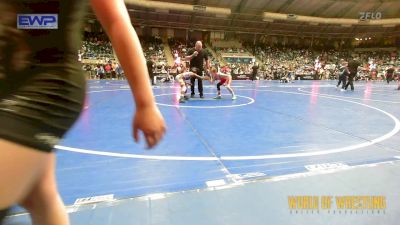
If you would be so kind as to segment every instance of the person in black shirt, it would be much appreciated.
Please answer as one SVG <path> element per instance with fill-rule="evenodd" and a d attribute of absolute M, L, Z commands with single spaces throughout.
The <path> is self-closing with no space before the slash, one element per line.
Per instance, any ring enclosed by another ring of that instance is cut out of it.
<path fill-rule="evenodd" d="M 154 78 L 153 68 L 154 62 L 152 58 L 149 58 L 146 62 L 147 67 L 149 75 L 150 81 L 151 79 L 151 84 L 154 85 L 155 85 Z"/>
<path fill-rule="evenodd" d="M 207 70 L 209 69 L 210 65 L 208 58 L 208 54 L 206 50 L 202 48 L 202 43 L 201 41 L 197 41 L 195 45 L 195 48 L 188 51 L 188 56 L 187 54 L 186 59 L 190 60 L 190 71 L 202 76 L 204 69 L 204 62 L 206 62 L 206 66 Z M 195 87 L 195 80 L 197 79 L 198 81 L 198 89 L 200 97 L 201 98 L 203 98 L 203 87 L 202 80 L 195 77 L 190 78 L 191 84 L 191 97 L 194 97 L 195 93 L 194 91 Z"/>
<path fill-rule="evenodd" d="M 360 61 L 359 63 L 358 58 L 354 57 L 348 64 L 348 66 L 349 74 L 347 83 L 344 89 L 347 90 L 347 89 L 349 85 L 351 86 L 351 90 L 354 91 L 354 87 L 353 83 L 354 79 L 357 74 L 358 68 L 360 65 Z"/>
<path fill-rule="evenodd" d="M 397 90 L 400 90 L 400 71 L 398 66 L 396 71 L 395 69 L 394 76 L 397 76 L 398 86 Z"/>
<path fill-rule="evenodd" d="M 252 75 L 251 80 L 253 81 L 255 80 L 258 73 L 258 69 L 259 69 L 258 63 L 254 63 L 254 65 L 252 67 Z"/>
<path fill-rule="evenodd" d="M 386 79 L 388 85 L 392 79 L 393 80 L 394 71 L 395 71 L 393 66 L 390 66 L 386 71 Z"/>
<path fill-rule="evenodd" d="M 400 90 L 400 71 L 397 76 L 398 76 L 398 86 L 397 90 Z"/>

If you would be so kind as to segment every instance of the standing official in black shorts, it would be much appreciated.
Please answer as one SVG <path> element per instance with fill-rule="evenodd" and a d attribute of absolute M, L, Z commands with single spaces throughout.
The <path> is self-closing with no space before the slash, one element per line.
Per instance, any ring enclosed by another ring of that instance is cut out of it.
<path fill-rule="evenodd" d="M 146 63 L 149 75 L 149 79 L 151 80 L 151 84 L 154 85 L 155 85 L 154 75 L 153 71 L 154 63 L 154 61 L 152 57 L 148 59 L 147 59 Z"/>
<path fill-rule="evenodd" d="M 386 80 L 388 85 L 390 82 L 391 81 L 394 79 L 394 73 L 395 69 L 394 69 L 393 65 L 389 65 L 391 66 L 386 70 Z"/>
<path fill-rule="evenodd" d="M 204 69 L 204 62 L 206 62 L 206 67 L 208 71 L 210 64 L 208 59 L 208 55 L 207 51 L 202 48 L 202 43 L 201 41 L 197 41 L 195 45 L 195 48 L 188 51 L 188 55 L 186 57 L 187 60 L 190 60 L 190 71 L 202 76 Z M 198 79 L 198 78 L 193 77 L 190 79 L 191 83 L 191 97 L 194 97 L 195 93 L 194 91 L 195 87 L 195 81 L 197 78 L 198 82 L 198 89 L 200 97 L 201 98 L 203 98 L 203 88 L 202 79 Z"/>
<path fill-rule="evenodd" d="M 355 56 L 348 64 L 348 69 L 350 73 L 349 74 L 347 83 L 344 89 L 347 90 L 347 89 L 349 85 L 351 86 L 351 90 L 354 91 L 354 87 L 353 83 L 355 76 L 356 78 L 358 68 L 360 65 L 360 63 L 356 57 Z"/>
<path fill-rule="evenodd" d="M 255 80 L 258 73 L 259 66 L 258 63 L 254 62 L 253 67 L 252 65 L 252 69 L 251 80 L 253 81 Z"/>

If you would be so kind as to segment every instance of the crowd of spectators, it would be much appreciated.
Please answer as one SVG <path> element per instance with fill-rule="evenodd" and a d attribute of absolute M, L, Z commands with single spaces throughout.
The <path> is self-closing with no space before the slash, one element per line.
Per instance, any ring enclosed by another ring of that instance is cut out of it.
<path fill-rule="evenodd" d="M 371 51 L 367 51 L 359 52 L 351 50 L 336 51 L 332 49 L 328 50 L 320 50 L 301 48 L 273 47 L 265 45 L 256 45 L 247 43 L 242 47 L 212 47 L 212 50 L 217 54 L 217 58 L 212 57 L 209 53 L 209 58 L 212 66 L 223 68 L 233 74 L 240 75 L 250 75 L 257 63 L 257 79 L 281 79 L 290 75 L 292 79 L 337 79 L 338 75 L 338 63 L 341 59 L 348 60 L 357 55 L 361 64 L 356 79 L 386 80 L 386 71 L 391 67 L 395 67 L 395 73 L 398 73 L 400 62 L 399 52 Z M 80 61 L 86 59 L 92 59 L 91 63 L 85 63 L 83 67 L 88 73 L 88 77 L 92 79 L 123 78 L 123 70 L 119 65 L 115 59 L 111 45 L 105 35 L 99 34 L 85 37 L 78 55 Z M 168 42 L 174 61 L 174 65 L 168 65 L 162 40 L 158 37 L 151 37 L 149 38 L 142 38 L 141 42 L 146 59 L 154 61 L 153 72 L 158 73 L 167 73 L 176 74 L 176 68 L 183 64 L 189 66 L 185 58 L 190 48 L 191 43 L 182 39 L 169 38 Z M 221 57 L 227 55 L 233 56 L 230 59 Z"/>

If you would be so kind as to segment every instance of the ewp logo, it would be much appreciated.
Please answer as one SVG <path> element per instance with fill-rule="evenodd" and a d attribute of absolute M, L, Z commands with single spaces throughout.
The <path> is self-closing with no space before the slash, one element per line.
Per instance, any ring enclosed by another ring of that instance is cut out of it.
<path fill-rule="evenodd" d="M 17 28 L 20 29 L 58 29 L 58 14 L 18 14 L 17 17 Z"/>

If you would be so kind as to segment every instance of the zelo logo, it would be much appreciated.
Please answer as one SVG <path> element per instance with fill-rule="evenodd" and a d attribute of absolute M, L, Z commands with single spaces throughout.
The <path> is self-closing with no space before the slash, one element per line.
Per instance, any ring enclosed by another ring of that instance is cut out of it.
<path fill-rule="evenodd" d="M 17 17 L 17 28 L 20 29 L 58 29 L 58 14 L 18 14 Z"/>
<path fill-rule="evenodd" d="M 358 18 L 361 20 L 377 20 L 382 19 L 382 13 L 380 12 L 359 12 L 360 17 Z"/>

